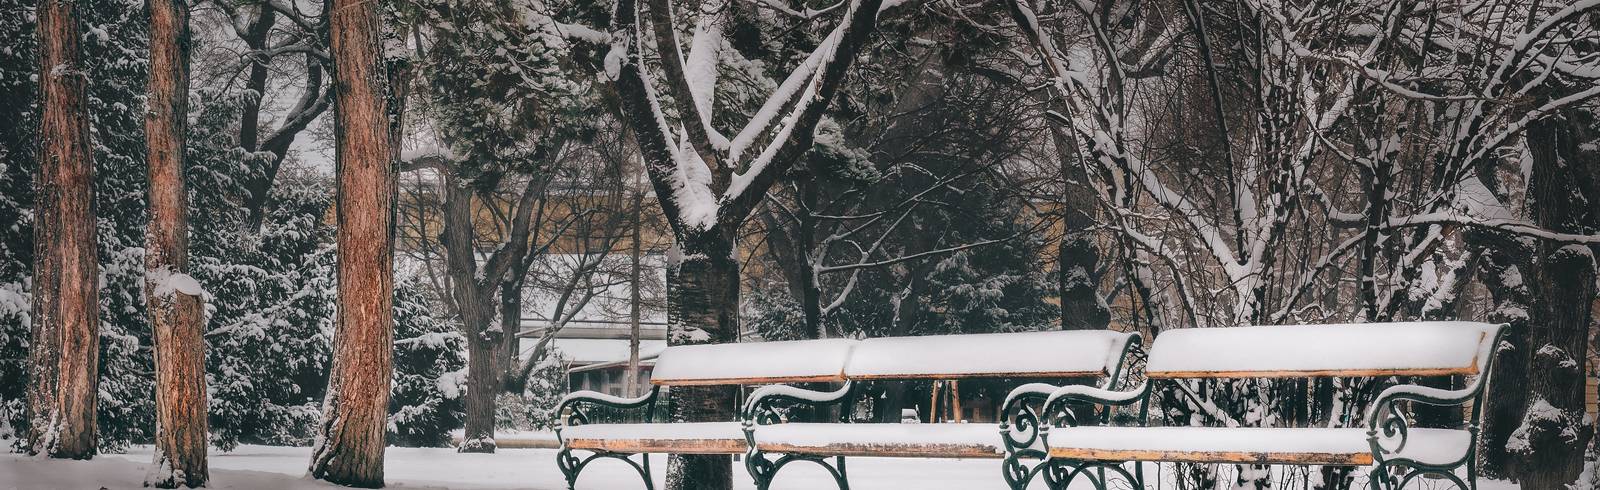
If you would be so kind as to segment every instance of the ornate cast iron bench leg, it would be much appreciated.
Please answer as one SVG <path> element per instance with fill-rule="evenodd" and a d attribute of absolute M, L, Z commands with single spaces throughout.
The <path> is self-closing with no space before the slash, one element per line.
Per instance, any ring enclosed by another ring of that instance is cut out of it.
<path fill-rule="evenodd" d="M 1004 479 L 1011 490 L 1025 490 L 1032 479 L 1044 469 L 1048 464 L 1042 461 L 1031 467 L 1022 461 L 1023 458 L 1032 458 L 1043 459 L 1043 453 L 1034 449 L 1010 453 L 1002 462 L 1002 473 Z"/>
<path fill-rule="evenodd" d="M 1412 482 L 1424 477 L 1447 481 L 1456 488 L 1462 490 L 1476 490 L 1476 474 L 1469 467 L 1469 474 L 1466 480 L 1455 474 L 1455 468 L 1427 466 L 1415 466 L 1408 464 L 1397 464 L 1391 461 L 1378 464 L 1369 475 L 1369 485 L 1372 490 L 1402 490 L 1408 487 Z M 1404 468 L 1402 473 L 1393 470 Z"/>
<path fill-rule="evenodd" d="M 651 477 L 649 463 L 649 453 L 639 453 L 642 462 L 636 462 L 629 458 L 635 454 L 615 453 L 597 450 L 587 457 L 580 458 L 573 455 L 571 449 L 563 448 L 557 455 L 558 467 L 566 479 L 568 490 L 575 490 L 577 479 L 582 470 L 592 462 L 601 458 L 617 459 L 626 463 L 640 475 L 646 490 L 654 490 L 653 481 Z"/>
<path fill-rule="evenodd" d="M 777 473 L 790 463 L 797 461 L 811 462 L 823 467 L 833 478 L 839 490 L 849 490 L 844 456 L 833 456 L 834 464 L 827 463 L 828 456 L 785 454 L 774 460 L 770 459 L 756 447 L 752 426 L 747 426 L 745 431 L 748 447 L 745 457 L 745 466 L 754 481 L 757 490 L 768 490 Z"/>
<path fill-rule="evenodd" d="M 1051 460 L 1045 466 L 1043 472 L 1047 486 L 1053 490 L 1067 490 L 1074 479 L 1087 478 L 1096 490 L 1108 490 L 1113 488 L 1110 483 L 1111 477 L 1121 477 L 1136 489 L 1145 488 L 1141 469 L 1136 466 L 1135 472 L 1129 472 L 1118 462 L 1106 462 L 1063 460 Z"/>

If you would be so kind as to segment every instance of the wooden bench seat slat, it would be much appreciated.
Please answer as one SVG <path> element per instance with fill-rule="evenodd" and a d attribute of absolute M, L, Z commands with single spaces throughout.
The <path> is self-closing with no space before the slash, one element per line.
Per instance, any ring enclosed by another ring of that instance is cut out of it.
<path fill-rule="evenodd" d="M 1051 455 L 1058 458 L 1101 461 L 1151 461 L 1213 463 L 1339 465 L 1360 466 L 1374 464 L 1365 428 L 1235 428 L 1213 427 L 1066 427 L 1051 430 Z M 1406 446 L 1398 456 L 1436 464 L 1451 464 L 1466 455 L 1472 440 L 1469 431 L 1449 429 L 1412 429 Z"/>
<path fill-rule="evenodd" d="M 1298 453 L 1202 451 L 1169 451 L 1113 450 L 1078 448 L 1052 448 L 1051 455 L 1056 458 L 1099 461 L 1149 461 L 1203 463 L 1273 464 L 1304 465 L 1365 466 L 1374 463 L 1370 452 L 1355 453 Z"/>
<path fill-rule="evenodd" d="M 1400 368 L 1374 369 L 1340 369 L 1257 371 L 1165 371 L 1152 373 L 1148 376 L 1154 379 L 1247 378 L 1265 378 L 1276 379 L 1299 378 L 1340 377 L 1360 378 L 1390 376 L 1439 376 L 1476 375 L 1478 370 L 1474 367 L 1449 368 L 1408 369 Z"/>
<path fill-rule="evenodd" d="M 950 444 L 864 444 L 840 443 L 817 447 L 788 445 L 779 443 L 758 443 L 759 450 L 770 453 L 802 454 L 825 456 L 866 457 L 924 458 L 983 459 L 998 459 L 1004 457 L 1004 453 L 995 451 L 993 447 L 986 447 Z"/>
<path fill-rule="evenodd" d="M 849 379 L 864 381 L 889 380 L 908 380 L 937 379 L 942 380 L 980 378 L 1099 378 L 1109 375 L 1105 370 L 1094 370 L 1092 371 L 1016 372 L 947 373 L 943 373 L 935 375 L 921 374 L 888 374 L 854 375 L 848 376 Z"/>
<path fill-rule="evenodd" d="M 786 376 L 727 378 L 685 379 L 651 380 L 652 384 L 670 386 L 710 386 L 733 385 L 754 385 L 777 384 L 839 382 L 844 380 L 841 375 L 833 375 L 803 376 Z"/>
<path fill-rule="evenodd" d="M 924 458 L 999 458 L 1005 455 L 997 426 L 988 424 L 919 424 L 873 423 L 840 424 L 818 423 L 789 423 L 757 426 L 755 434 L 758 448 L 764 452 L 837 456 L 915 457 Z"/>
<path fill-rule="evenodd" d="M 566 446 L 572 449 L 595 450 L 619 453 L 658 453 L 681 454 L 743 454 L 746 450 L 746 444 L 744 440 L 720 439 L 677 439 L 669 440 L 647 439 L 572 439 Z"/>
<path fill-rule="evenodd" d="M 571 449 L 600 450 L 621 453 L 735 454 L 743 453 L 747 448 L 741 424 L 734 422 L 721 423 L 649 423 L 627 424 L 596 424 L 575 426 L 563 428 L 560 435 L 564 444 Z"/>

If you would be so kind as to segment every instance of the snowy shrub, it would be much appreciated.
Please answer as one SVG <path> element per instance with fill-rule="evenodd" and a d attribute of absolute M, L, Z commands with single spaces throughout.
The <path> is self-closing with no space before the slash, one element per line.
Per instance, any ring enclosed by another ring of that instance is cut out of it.
<path fill-rule="evenodd" d="M 100 292 L 100 339 L 97 432 L 102 452 L 118 452 L 129 443 L 149 442 L 154 432 L 154 393 L 151 335 L 145 313 L 143 290 L 143 248 L 147 206 L 143 99 L 147 67 L 146 26 L 142 2 L 131 0 L 97 2 L 84 11 L 86 34 L 82 46 L 90 81 L 88 101 L 96 167 L 95 213 L 98 220 L 98 250 L 103 287 Z"/>
<path fill-rule="evenodd" d="M 335 262 L 331 226 L 322 219 L 332 202 L 331 188 L 312 179 L 282 178 L 262 228 L 258 233 L 242 232 L 234 220 L 195 227 L 221 238 L 196 249 L 193 274 L 213 297 L 208 303 L 207 362 L 213 443 L 228 450 L 239 443 L 307 445 L 313 437 L 327 376 L 335 300 Z"/>
<path fill-rule="evenodd" d="M 529 377 L 526 390 L 521 394 L 502 393 L 497 397 L 496 408 L 496 428 L 502 430 L 550 430 L 559 424 L 557 406 L 562 398 L 568 393 L 566 361 L 557 354 L 552 352 L 546 355 Z"/>
<path fill-rule="evenodd" d="M 27 356 L 31 324 L 30 313 L 30 263 L 32 255 L 31 171 L 34 166 L 35 114 L 32 103 L 37 87 L 29 70 L 0 70 L 0 119 L 11 123 L 0 125 L 0 378 L 7 381 L 0 384 L 0 446 L 11 447 L 25 420 L 24 402 L 27 371 Z M 0 0 L 0 12 L 15 13 L 21 18 L 7 22 L 15 28 L 0 28 L 0 66 L 13 67 L 32 66 L 36 41 L 33 12 L 36 2 L 25 0 Z"/>
<path fill-rule="evenodd" d="M 440 310 L 428 301 L 417 282 L 404 280 L 395 286 L 395 340 L 392 390 L 389 406 L 388 441 L 391 445 L 413 447 L 444 447 L 450 443 L 449 432 L 462 426 L 464 421 L 464 401 L 460 394 L 464 391 L 465 340 L 447 319 L 436 317 L 434 312 Z"/>
<path fill-rule="evenodd" d="M 746 297 L 745 313 L 747 317 L 743 319 L 751 329 L 759 333 L 762 339 L 772 341 L 807 339 L 804 314 L 799 304 L 781 286 L 773 287 L 752 289 Z"/>

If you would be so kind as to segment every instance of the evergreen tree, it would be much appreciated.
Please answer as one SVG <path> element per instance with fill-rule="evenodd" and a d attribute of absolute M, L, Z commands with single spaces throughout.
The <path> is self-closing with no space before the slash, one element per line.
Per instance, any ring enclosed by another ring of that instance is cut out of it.
<path fill-rule="evenodd" d="M 32 69 L 0 70 L 0 119 L 11 123 L 0 125 L 0 379 L 15 380 L 26 379 L 31 314 L 29 277 L 32 258 L 32 175 L 36 139 L 35 104 L 37 85 L 32 79 Z M 0 66 L 27 67 L 37 62 L 34 12 L 37 2 L 26 0 L 0 0 L 0 18 L 8 19 L 4 26 L 0 26 Z M 25 417 L 24 396 L 26 386 L 22 383 L 0 383 L 0 444 L 13 444 Z"/>
<path fill-rule="evenodd" d="M 414 280 L 397 283 L 395 297 L 395 325 L 394 380 L 389 409 L 388 441 L 390 445 L 424 447 L 442 447 L 450 445 L 449 432 L 461 426 L 464 419 L 462 392 L 464 388 L 463 377 L 465 340 L 450 321 L 435 315 L 436 305 L 427 299 L 420 284 Z"/>

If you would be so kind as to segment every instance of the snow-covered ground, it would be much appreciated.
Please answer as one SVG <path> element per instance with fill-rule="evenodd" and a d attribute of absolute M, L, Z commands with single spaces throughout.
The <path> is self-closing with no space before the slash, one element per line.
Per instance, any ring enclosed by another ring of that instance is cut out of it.
<path fill-rule="evenodd" d="M 451 449 L 389 448 L 386 457 L 386 481 L 390 487 L 409 488 L 518 489 L 565 490 L 565 482 L 554 462 L 555 449 L 503 449 L 495 454 L 460 454 Z M 152 456 L 150 446 L 135 446 L 125 454 L 102 455 L 90 462 L 35 459 L 16 454 L 0 454 L 0 489 L 140 489 Z M 997 460 L 944 460 L 853 458 L 847 462 L 853 489 L 906 489 L 908 481 L 923 489 L 1004 489 Z M 210 457 L 213 489 L 312 489 L 341 488 L 304 478 L 311 448 L 259 446 L 246 445 L 228 453 L 215 453 Z M 585 470 L 577 485 L 580 490 L 624 490 L 644 488 L 633 470 L 620 462 L 602 460 Z M 772 488 L 796 490 L 827 489 L 833 485 L 823 471 L 802 463 L 786 468 Z M 665 456 L 654 456 L 651 462 L 658 488 L 664 478 Z M 740 465 L 735 467 L 736 489 L 754 489 Z"/>
<path fill-rule="evenodd" d="M 503 449 L 495 454 L 458 454 L 451 449 L 388 448 L 385 477 L 390 487 L 412 489 L 436 488 L 564 490 L 564 480 L 554 464 L 555 449 Z M 15 454 L 0 454 L 0 489 L 140 489 L 152 455 L 150 446 L 137 446 L 125 454 L 105 454 L 89 462 L 37 459 Z M 997 460 L 851 458 L 847 463 L 852 488 L 860 490 L 917 488 L 923 490 L 1004 490 Z M 310 448 L 255 446 L 244 445 L 231 452 L 211 455 L 212 489 L 313 489 L 342 488 L 304 478 Z M 627 490 L 643 488 L 632 469 L 619 462 L 602 460 L 584 472 L 577 487 L 581 490 Z M 822 470 L 802 463 L 786 468 L 772 487 L 776 490 L 825 490 L 835 487 Z M 652 461 L 658 489 L 664 477 L 665 458 L 657 455 Z M 735 466 L 736 489 L 753 489 L 742 467 Z M 1514 485 L 1486 482 L 1481 489 L 1510 490 Z M 1422 488 L 1445 488 L 1431 483 Z M 1169 481 L 1161 488 L 1173 488 Z"/>

